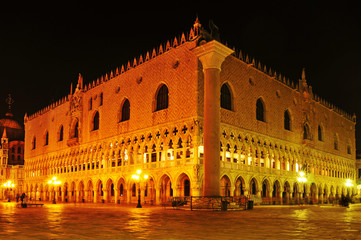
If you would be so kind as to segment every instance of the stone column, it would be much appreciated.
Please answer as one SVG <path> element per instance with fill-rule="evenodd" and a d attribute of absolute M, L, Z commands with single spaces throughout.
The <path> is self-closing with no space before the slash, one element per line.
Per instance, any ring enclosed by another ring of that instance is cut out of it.
<path fill-rule="evenodd" d="M 88 196 L 89 198 L 88 193 L 89 193 L 87 189 L 84 191 L 84 196 L 85 202 L 88 202 Z"/>
<path fill-rule="evenodd" d="M 155 188 L 156 196 L 155 197 L 156 201 L 156 205 L 157 205 L 161 204 L 160 187 L 159 186 Z"/>
<path fill-rule="evenodd" d="M 117 204 L 118 202 L 119 196 L 120 192 L 119 194 L 119 190 L 120 189 L 116 188 L 114 190 L 114 203 Z"/>
<path fill-rule="evenodd" d="M 98 196 L 98 192 L 99 191 L 95 190 L 93 192 L 93 202 L 96 203 L 97 203 L 97 202 L 98 198 L 97 200 Z"/>
<path fill-rule="evenodd" d="M 204 126 L 203 130 L 204 148 L 204 179 L 203 196 L 220 196 L 220 158 L 219 160 L 220 152 L 219 153 L 220 145 L 220 78 L 221 66 L 226 57 L 234 51 L 214 40 L 197 47 L 193 51 L 202 63 L 204 75 Z"/>

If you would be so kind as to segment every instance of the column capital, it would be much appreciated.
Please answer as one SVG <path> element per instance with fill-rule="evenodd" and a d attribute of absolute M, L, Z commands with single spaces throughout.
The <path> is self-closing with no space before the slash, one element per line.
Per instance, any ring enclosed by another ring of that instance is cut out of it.
<path fill-rule="evenodd" d="M 192 50 L 195 55 L 197 56 L 202 63 L 203 67 L 203 69 L 215 68 L 220 70 L 222 64 L 226 57 L 233 53 L 234 51 L 222 44 L 215 40 L 213 40 L 197 47 Z"/>

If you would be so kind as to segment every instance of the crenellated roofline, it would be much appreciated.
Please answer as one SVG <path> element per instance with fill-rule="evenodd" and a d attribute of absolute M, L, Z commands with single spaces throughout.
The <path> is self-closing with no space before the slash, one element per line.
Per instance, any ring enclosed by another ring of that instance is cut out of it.
<path fill-rule="evenodd" d="M 210 33 L 204 29 L 197 18 L 190 31 L 185 34 L 183 32 L 180 36 L 176 37 L 172 40 L 168 40 L 165 44 L 160 44 L 159 48 L 153 48 L 152 51 L 147 51 L 145 55 L 140 55 L 139 57 L 127 62 L 127 64 L 110 71 L 87 84 L 83 85 L 83 77 L 79 74 L 78 84 L 75 91 L 86 92 L 110 80 L 155 58 L 172 49 L 182 45 L 188 42 L 196 41 L 199 43 L 202 41 L 209 41 L 213 39 L 220 41 L 218 32 L 214 33 L 214 29 L 219 30 L 211 21 L 210 24 Z M 299 82 L 293 81 L 280 74 L 258 61 L 246 55 L 240 50 L 237 51 L 235 47 L 233 47 L 234 52 L 232 56 L 247 64 L 250 67 L 262 72 L 271 78 L 295 90 L 299 92 L 301 87 Z M 25 114 L 24 118 L 24 122 L 31 120 L 61 105 L 70 101 L 73 94 L 73 85 L 71 84 L 70 94 L 34 113 L 30 115 Z M 356 122 L 356 114 L 352 115 L 337 107 L 333 104 L 313 93 L 312 94 L 312 99 L 327 108 L 353 122 Z M 304 77 L 304 70 L 302 73 L 302 80 Z M 228 43 L 224 43 L 228 47 Z M 312 90 L 312 86 L 308 86 Z"/>

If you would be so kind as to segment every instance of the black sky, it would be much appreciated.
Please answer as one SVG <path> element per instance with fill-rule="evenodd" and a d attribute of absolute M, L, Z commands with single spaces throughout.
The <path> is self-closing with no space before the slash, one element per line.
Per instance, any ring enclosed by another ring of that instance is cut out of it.
<path fill-rule="evenodd" d="M 226 42 L 271 68 L 294 81 L 299 80 L 303 66 L 306 70 L 306 76 L 315 93 L 351 114 L 355 113 L 361 121 L 361 107 L 358 93 L 361 89 L 360 69 L 361 63 L 361 1 L 338 1 L 334 3 L 317 1 L 220 1 L 216 4 L 209 1 L 204 3 L 189 1 L 156 2 L 148 1 L 144 3 L 135 2 L 126 4 L 122 1 L 85 3 L 75 1 L 69 2 L 47 3 L 32 2 L 7 4 L 0 7 L 0 113 L 4 114 L 7 110 L 5 99 L 8 93 L 12 94 L 15 100 L 12 110 L 21 122 L 25 113 L 31 114 L 52 102 L 69 94 L 71 81 L 76 84 L 79 72 L 83 75 L 85 83 L 89 82 L 149 51 L 163 43 L 190 30 L 197 15 L 203 25 L 207 26 L 211 18 L 219 28 L 222 41 Z M 361 150 L 361 131 L 356 125 L 357 145 Z"/>

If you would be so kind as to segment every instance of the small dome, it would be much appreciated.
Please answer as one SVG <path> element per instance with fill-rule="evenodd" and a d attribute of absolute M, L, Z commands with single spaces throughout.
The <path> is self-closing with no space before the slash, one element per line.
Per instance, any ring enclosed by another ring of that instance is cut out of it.
<path fill-rule="evenodd" d="M 5 117 L 5 118 L 0 119 L 0 127 L 2 127 L 17 129 L 23 129 L 19 123 L 15 120 L 13 118 L 13 114 L 9 113 L 7 113 Z"/>
<path fill-rule="evenodd" d="M 4 118 L 0 119 L 0 129 L 1 135 L 3 132 L 5 128 L 6 130 L 6 134 L 9 141 L 19 140 L 23 141 L 24 137 L 24 130 L 22 126 L 15 120 L 13 114 L 9 113 L 7 113 Z"/>

